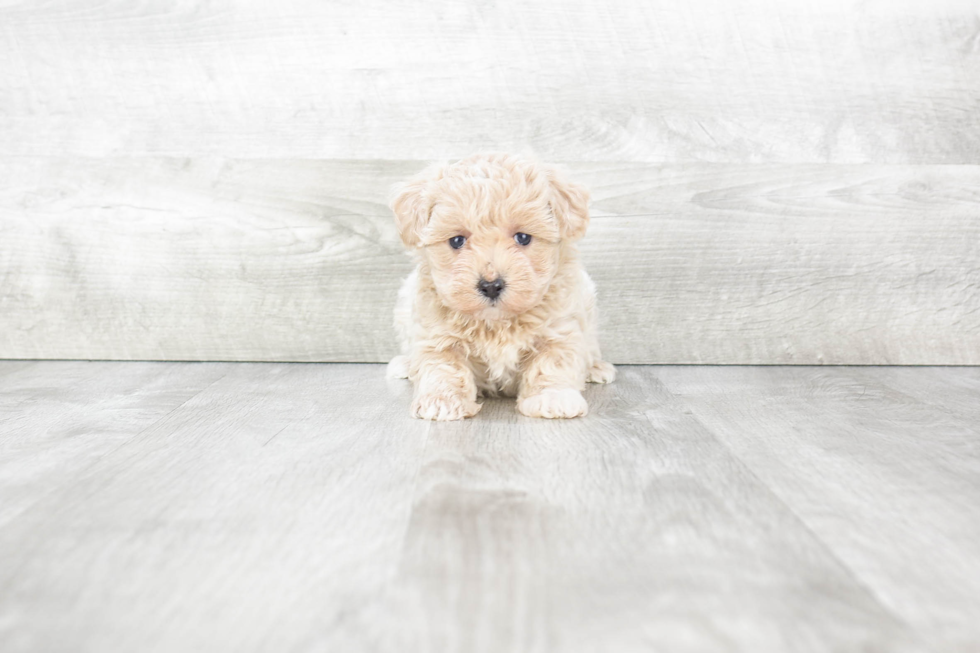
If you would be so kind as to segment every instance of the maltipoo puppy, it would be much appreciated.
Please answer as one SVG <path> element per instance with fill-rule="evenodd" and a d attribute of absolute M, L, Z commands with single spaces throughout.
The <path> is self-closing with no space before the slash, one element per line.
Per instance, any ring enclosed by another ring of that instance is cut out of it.
<path fill-rule="evenodd" d="M 564 180 L 555 170 L 526 158 L 503 154 L 479 154 L 450 165 L 434 166 L 396 188 L 391 204 L 403 244 L 416 253 L 418 265 L 401 287 L 395 311 L 395 322 L 403 354 L 389 363 L 389 376 L 412 379 L 415 389 L 410 414 L 422 419 L 455 420 L 475 415 L 481 409 L 478 396 L 517 396 L 517 410 L 530 417 L 569 418 L 586 415 L 588 407 L 582 393 L 586 382 L 609 383 L 615 378 L 614 366 L 602 360 L 597 339 L 594 284 L 580 264 L 575 242 L 584 236 L 589 220 L 587 190 Z"/>

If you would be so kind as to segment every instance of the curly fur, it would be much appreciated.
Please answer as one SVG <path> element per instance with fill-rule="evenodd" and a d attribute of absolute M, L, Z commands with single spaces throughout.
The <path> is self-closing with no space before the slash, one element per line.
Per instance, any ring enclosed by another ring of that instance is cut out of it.
<path fill-rule="evenodd" d="M 395 310 L 395 323 L 403 353 L 389 364 L 389 374 L 414 380 L 413 416 L 429 419 L 458 419 L 475 415 L 481 407 L 478 396 L 515 395 L 519 412 L 539 417 L 575 417 L 588 413 L 582 392 L 586 381 L 605 383 L 614 380 L 614 367 L 602 361 L 597 338 L 594 284 L 580 265 L 575 242 L 583 236 L 588 224 L 588 194 L 582 187 L 567 182 L 554 170 L 527 158 L 503 154 L 480 154 L 446 166 L 434 166 L 397 188 L 391 204 L 403 243 L 416 253 L 418 265 L 402 286 Z M 477 282 L 500 277 L 507 286 L 494 301 L 479 293 Z M 522 247 L 513 240 L 518 231 L 532 235 L 531 244 Z M 457 251 L 447 243 L 456 235 L 466 236 L 466 244 Z"/>

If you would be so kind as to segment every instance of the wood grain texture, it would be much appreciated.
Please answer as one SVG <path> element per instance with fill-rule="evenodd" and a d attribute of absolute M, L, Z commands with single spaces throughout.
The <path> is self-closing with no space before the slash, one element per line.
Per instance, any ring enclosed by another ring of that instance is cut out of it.
<path fill-rule="evenodd" d="M 432 424 L 418 480 L 400 568 L 380 607 L 369 611 L 339 638 L 324 637 L 324 648 L 348 650 L 493 651 L 736 651 L 916 650 L 923 645 L 915 632 L 882 605 L 798 519 L 679 402 L 675 402 L 647 369 L 628 367 L 611 387 L 589 388 L 590 419 L 544 422 L 516 415 L 512 401 L 490 401 L 477 418 L 456 424 Z M 384 614 L 386 626 L 374 627 Z"/>
<path fill-rule="evenodd" d="M 976 543 L 980 541 L 980 436 L 976 408 L 980 390 L 976 368 L 954 369 L 930 368 L 917 369 L 663 368 L 656 372 L 669 391 L 805 523 L 888 609 L 928 638 L 932 650 L 973 652 L 980 645 L 973 617 L 980 609 L 980 559 Z M 972 395 L 972 403 L 941 400 L 939 396 Z M 917 389 L 907 394 L 904 385 Z"/>
<path fill-rule="evenodd" d="M 491 400 L 476 418 L 460 423 L 430 424 L 408 418 L 409 384 L 383 380 L 383 366 L 362 365 L 94 363 L 0 362 L 2 412 L 0 478 L 34 479 L 18 513 L 0 523 L 0 648 L 6 653 L 33 651 L 304 651 L 631 652 L 662 650 L 695 652 L 974 651 L 980 642 L 976 621 L 980 556 L 980 452 L 974 399 L 980 386 L 979 368 L 623 367 L 616 383 L 587 390 L 592 410 L 586 419 L 551 422 L 520 417 L 511 401 Z"/>
<path fill-rule="evenodd" d="M 815 3 L 802 0 L 587 1 L 564 3 L 560 12 L 544 0 L 489 3 L 411 2 L 316 3 L 311 0 L 182 2 L 178 1 L 6 2 L 0 8 L 0 61 L 6 62 L 0 88 L 0 133 L 7 155 L 146 155 L 358 159 L 409 159 L 465 156 L 480 148 L 532 149 L 551 160 L 772 162 L 976 163 L 980 154 L 977 7 L 969 0 L 931 2 L 843 0 Z"/>
<path fill-rule="evenodd" d="M 901 367 L 889 367 L 869 369 L 867 373 L 879 383 L 894 391 L 954 414 L 980 422 L 980 369 L 975 367 L 951 368 L 922 368 L 922 374 L 913 374 L 916 369 Z M 857 370 L 851 370 L 852 376 L 861 376 Z"/>
<path fill-rule="evenodd" d="M 390 184 L 422 168 L 425 162 L 121 158 L 5 157 L 0 166 L 0 357 L 198 360 L 386 361 L 395 351 L 390 315 L 399 281 L 410 269 L 385 203 Z M 602 340 L 606 356 L 618 363 L 980 364 L 980 166 L 670 165 L 570 162 L 570 175 L 592 189 L 594 219 L 582 247 L 586 266 L 598 283 Z"/>
<path fill-rule="evenodd" d="M 5 362 L 0 368 L 0 458 L 5 462 L 0 469 L 0 524 L 6 523 L 48 494 L 64 487 L 70 477 L 131 439 L 228 372 L 228 364 L 183 364 L 163 363 L 124 368 L 108 363 L 64 362 L 29 363 L 27 368 L 17 369 L 15 362 Z"/>
<path fill-rule="evenodd" d="M 101 431 L 123 428 L 116 412 L 118 386 L 105 389 L 105 403 L 91 400 L 86 421 L 59 421 L 59 429 L 76 428 L 75 437 L 89 444 L 77 450 L 77 465 L 64 464 L 58 487 L 46 491 L 35 483 L 35 502 L 0 528 L 0 649 L 6 651 L 271 651 L 304 650 L 321 629 L 331 630 L 384 586 L 395 570 L 409 516 L 413 484 L 425 439 L 425 424 L 406 418 L 404 405 L 389 401 L 381 367 L 258 365 L 230 366 L 222 378 L 142 430 L 130 423 L 128 440 L 96 457 Z M 142 387 L 133 393 L 150 407 L 158 401 L 154 384 L 145 380 L 160 367 L 114 364 L 112 372 Z M 18 428 L 23 440 L 44 440 L 44 424 L 33 427 L 29 419 Z M 5 475 L 24 469 L 21 460 L 3 457 L 0 466 Z M 37 466 L 29 470 L 39 481 L 46 473 Z M 172 392 L 183 380 L 172 377 Z M 55 364 L 42 364 L 55 375 Z"/>

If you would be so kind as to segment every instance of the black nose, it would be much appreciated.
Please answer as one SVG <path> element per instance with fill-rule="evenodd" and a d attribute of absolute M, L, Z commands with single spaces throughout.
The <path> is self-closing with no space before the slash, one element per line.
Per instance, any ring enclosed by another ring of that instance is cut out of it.
<path fill-rule="evenodd" d="M 503 290 L 505 286 L 504 280 L 498 278 L 491 281 L 481 279 L 477 285 L 480 292 L 485 296 L 492 300 L 497 298 Z"/>

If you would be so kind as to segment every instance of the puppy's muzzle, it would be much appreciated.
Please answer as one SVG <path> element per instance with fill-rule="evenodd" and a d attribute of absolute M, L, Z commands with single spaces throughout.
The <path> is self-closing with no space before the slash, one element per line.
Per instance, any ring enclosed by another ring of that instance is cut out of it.
<path fill-rule="evenodd" d="M 494 301 L 501 293 L 504 289 L 506 284 L 504 282 L 501 278 L 494 279 L 489 281 L 481 278 L 477 285 L 478 288 L 481 294 Z"/>

